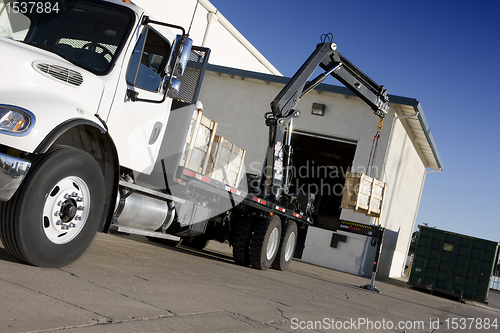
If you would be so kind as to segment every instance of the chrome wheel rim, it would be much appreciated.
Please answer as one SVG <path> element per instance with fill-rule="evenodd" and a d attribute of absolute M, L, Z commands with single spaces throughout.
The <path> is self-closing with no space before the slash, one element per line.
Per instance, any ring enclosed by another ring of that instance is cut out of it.
<path fill-rule="evenodd" d="M 274 228 L 271 233 L 268 242 L 266 254 L 267 260 L 271 260 L 277 251 L 279 239 L 279 232 L 278 228 Z"/>
<path fill-rule="evenodd" d="M 56 185 L 49 191 L 44 204 L 42 218 L 42 228 L 47 238 L 54 244 L 65 244 L 77 237 L 84 227 L 88 218 L 90 205 L 90 191 L 88 186 L 81 178 L 74 176 L 69 176 L 58 181 Z"/>
<path fill-rule="evenodd" d="M 289 236 L 286 242 L 285 255 L 285 261 L 289 261 L 292 258 L 295 246 L 296 239 L 295 234 L 295 232 L 292 232 Z"/>

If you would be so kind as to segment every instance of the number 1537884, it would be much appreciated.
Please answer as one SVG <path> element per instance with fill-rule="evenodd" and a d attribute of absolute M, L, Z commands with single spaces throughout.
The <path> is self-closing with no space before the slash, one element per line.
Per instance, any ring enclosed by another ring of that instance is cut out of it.
<path fill-rule="evenodd" d="M 6 10 L 8 14 L 14 13 L 15 14 L 19 13 L 22 14 L 54 14 L 54 13 L 58 14 L 60 10 L 58 2 L 31 1 L 24 1 L 19 3 L 17 2 L 9 2 L 5 4 Z"/>

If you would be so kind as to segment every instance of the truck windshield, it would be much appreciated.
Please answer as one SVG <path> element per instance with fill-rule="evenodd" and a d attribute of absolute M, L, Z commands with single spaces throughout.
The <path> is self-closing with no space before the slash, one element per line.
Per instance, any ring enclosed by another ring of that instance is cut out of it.
<path fill-rule="evenodd" d="M 110 71 L 128 36 L 132 27 L 134 19 L 134 12 L 127 8 L 100 0 L 49 0 L 42 11 L 30 6 L 31 2 L 23 1 L 11 2 L 10 5 L 0 3 L 0 36 L 5 37 L 38 47 L 56 54 L 76 65 L 88 70 L 98 75 L 104 75 Z"/>

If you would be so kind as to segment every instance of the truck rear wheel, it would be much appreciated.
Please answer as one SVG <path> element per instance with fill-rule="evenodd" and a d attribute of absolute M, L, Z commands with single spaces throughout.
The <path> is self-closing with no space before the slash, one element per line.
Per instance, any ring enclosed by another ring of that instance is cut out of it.
<path fill-rule="evenodd" d="M 62 146 L 51 149 L 47 152 L 36 157 L 28 174 L 21 186 L 10 201 L 2 203 L 0 210 L 0 235 L 2 242 L 9 253 L 21 261 L 37 266 L 48 267 L 62 267 L 74 261 L 85 251 L 92 241 L 103 217 L 105 195 L 104 180 L 101 169 L 95 159 L 89 154 L 81 150 L 71 147 Z"/>
<path fill-rule="evenodd" d="M 266 219 L 258 220 L 255 231 L 252 237 L 250 249 L 250 262 L 252 267 L 261 270 L 266 270 L 270 268 L 278 252 L 281 233 L 281 219 L 275 215 Z"/>
<path fill-rule="evenodd" d="M 295 250 L 297 242 L 297 224 L 293 221 L 289 221 L 284 225 L 284 229 L 282 231 L 281 240 L 277 255 L 272 264 L 272 268 L 280 270 L 287 270 L 293 257 Z"/>
<path fill-rule="evenodd" d="M 250 244 L 253 232 L 255 228 L 255 222 L 253 218 L 248 217 L 240 220 L 238 222 L 234 236 L 233 247 L 233 259 L 236 264 L 247 267 L 250 266 Z"/>

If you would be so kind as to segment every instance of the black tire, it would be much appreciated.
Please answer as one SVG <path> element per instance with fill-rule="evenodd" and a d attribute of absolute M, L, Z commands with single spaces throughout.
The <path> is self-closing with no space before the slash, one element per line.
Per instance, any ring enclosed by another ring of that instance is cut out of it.
<path fill-rule="evenodd" d="M 202 250 L 207 246 L 210 241 L 210 239 L 208 239 L 202 236 L 198 237 L 196 237 L 187 239 L 183 239 L 182 245 L 184 245 L 195 249 Z"/>
<path fill-rule="evenodd" d="M 269 269 L 275 258 L 278 252 L 279 242 L 281 235 L 281 219 L 275 215 L 258 221 L 251 241 L 250 252 L 250 262 L 252 267 L 256 269 L 263 270 Z"/>
<path fill-rule="evenodd" d="M 81 256 L 91 243 L 103 218 L 105 194 L 104 179 L 101 169 L 95 159 L 89 154 L 76 148 L 61 146 L 50 150 L 46 153 L 38 156 L 32 161 L 32 166 L 21 186 L 9 202 L 0 203 L 0 237 L 7 251 L 16 258 L 24 262 L 37 266 L 46 267 L 61 267 L 69 264 Z M 59 211 L 62 215 L 56 216 Z"/>
<path fill-rule="evenodd" d="M 153 242 L 157 243 L 162 244 L 173 247 L 176 247 L 181 244 L 182 240 L 175 241 L 173 240 L 162 238 L 150 236 L 146 236 L 147 239 Z"/>
<path fill-rule="evenodd" d="M 287 270 L 293 258 L 297 242 L 298 233 L 297 224 L 293 221 L 288 221 L 283 227 L 278 254 L 274 260 L 271 267 L 282 271 Z"/>
<path fill-rule="evenodd" d="M 250 244 L 253 232 L 255 228 L 255 223 L 254 219 L 250 218 L 244 218 L 238 221 L 235 231 L 233 245 L 233 259 L 235 263 L 242 266 L 249 267 L 250 265 Z"/>

